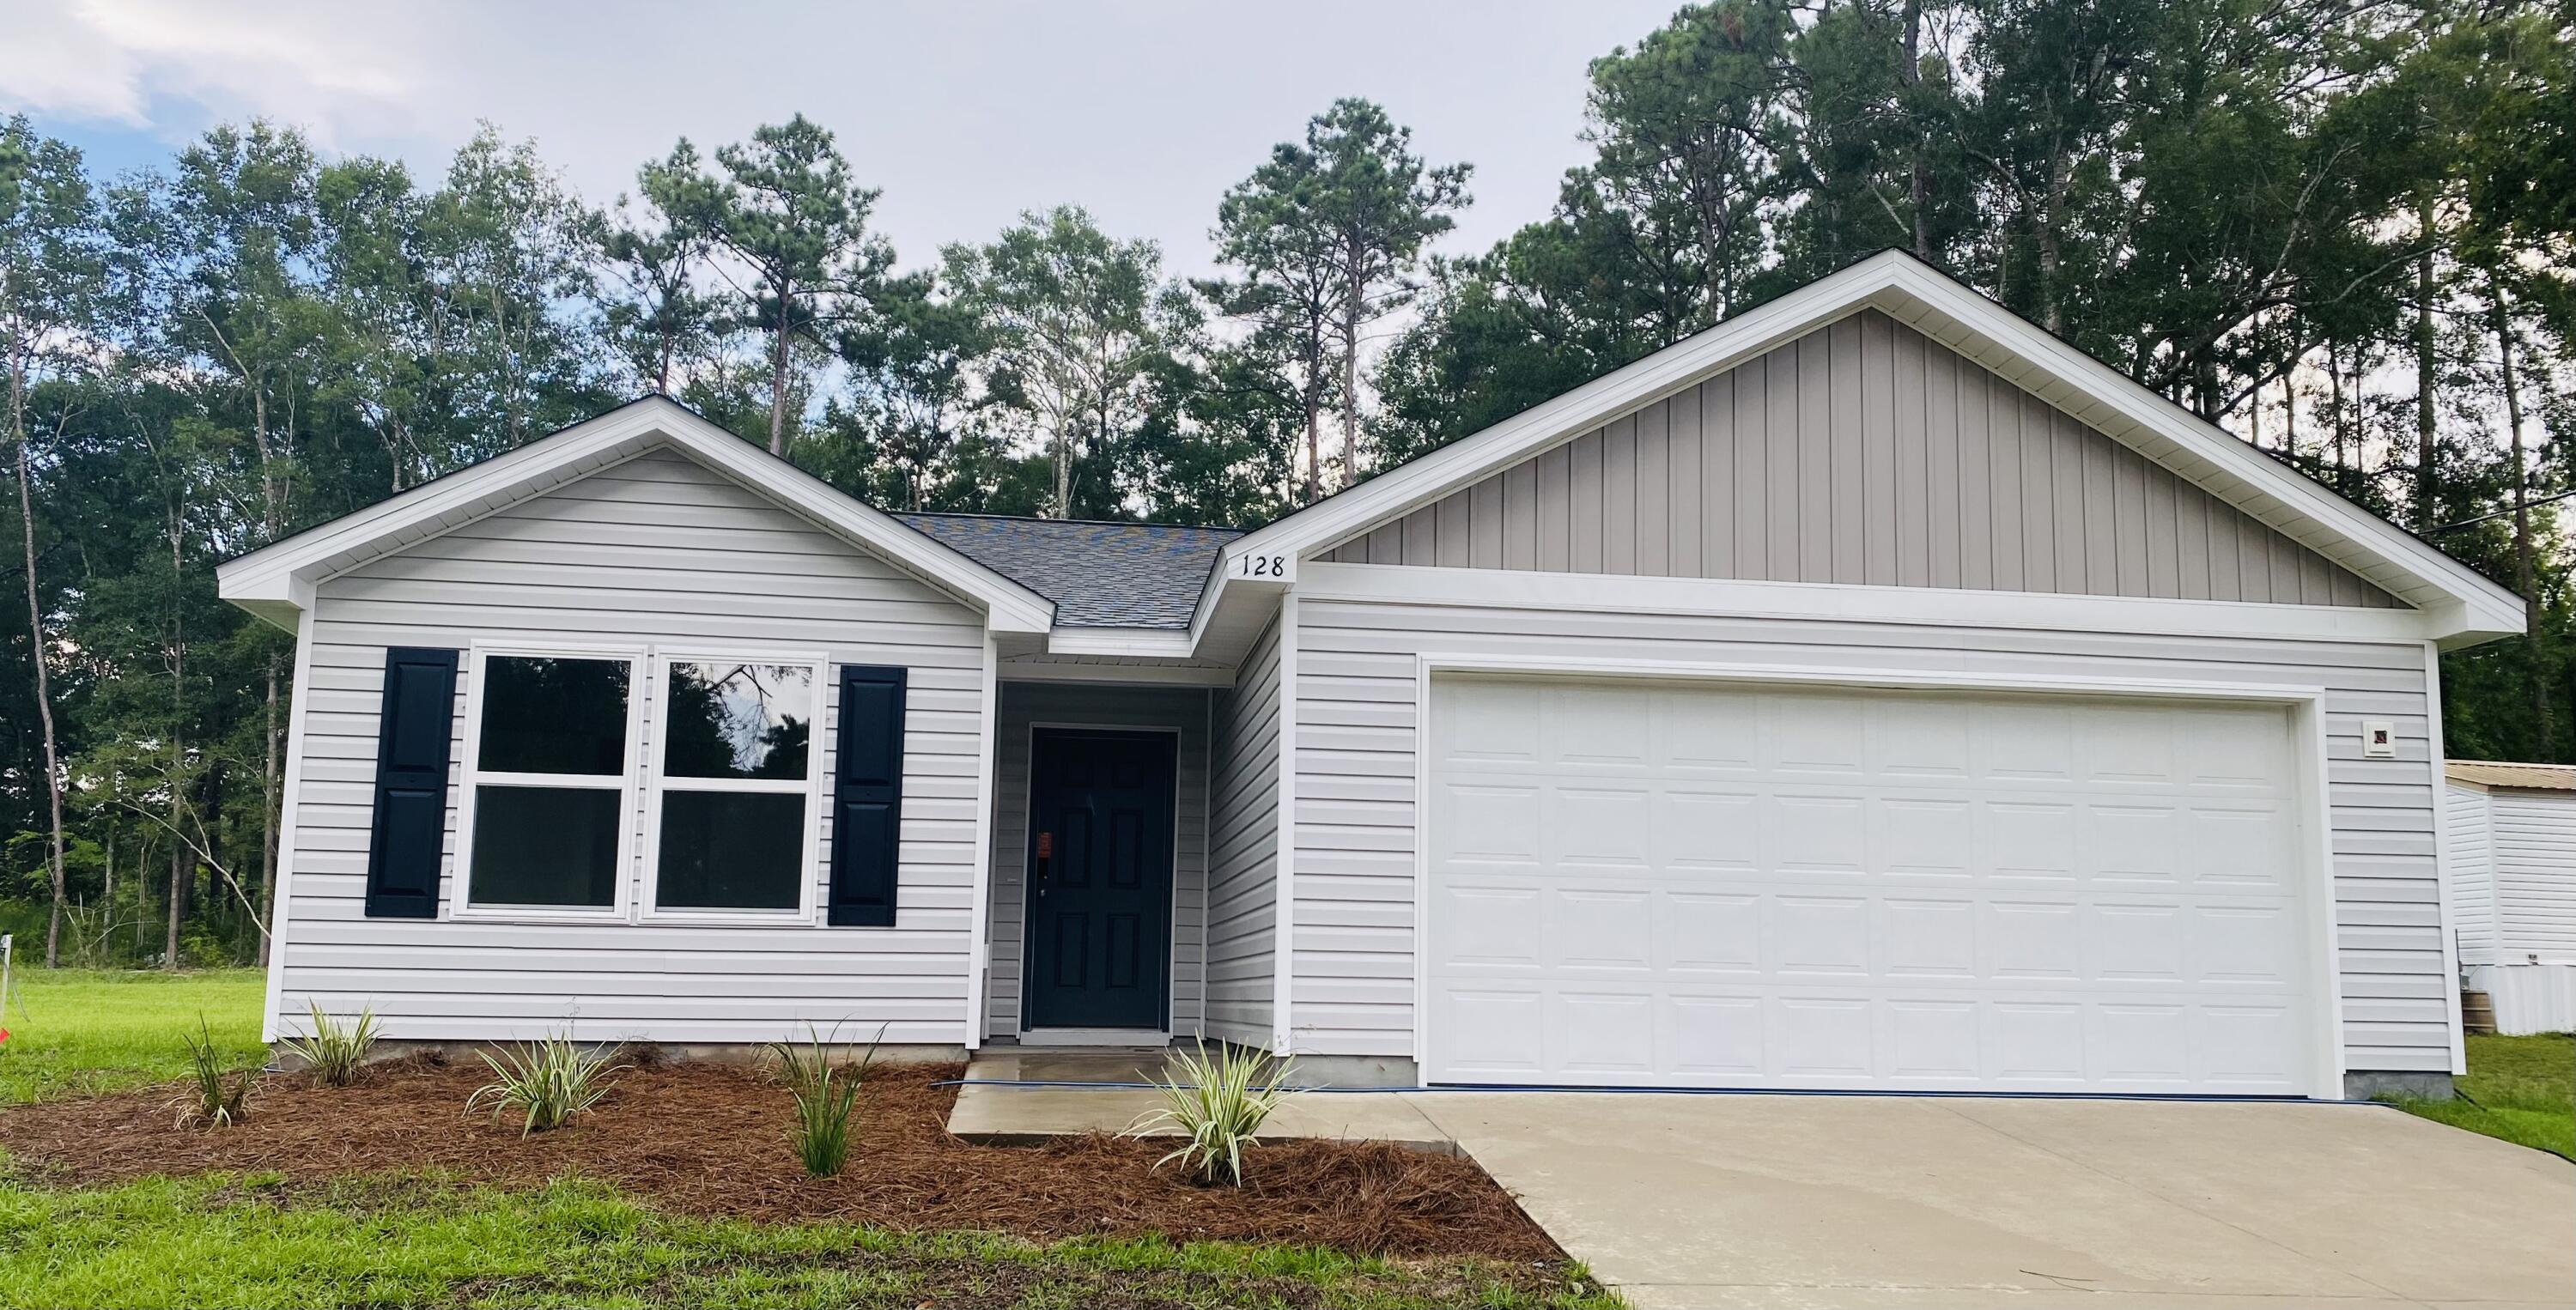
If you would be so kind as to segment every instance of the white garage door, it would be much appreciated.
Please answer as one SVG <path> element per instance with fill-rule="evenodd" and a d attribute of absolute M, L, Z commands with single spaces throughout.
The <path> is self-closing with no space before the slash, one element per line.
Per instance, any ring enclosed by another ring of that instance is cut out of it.
<path fill-rule="evenodd" d="M 2082 699 L 2032 693 L 1954 694 L 1697 683 L 1589 683 L 1443 675 L 1432 688 L 1425 1076 L 1437 1082 L 2308 1095 L 2317 1081 L 2312 923 L 2301 876 L 2299 783 L 2289 708 L 2238 703 Z"/>

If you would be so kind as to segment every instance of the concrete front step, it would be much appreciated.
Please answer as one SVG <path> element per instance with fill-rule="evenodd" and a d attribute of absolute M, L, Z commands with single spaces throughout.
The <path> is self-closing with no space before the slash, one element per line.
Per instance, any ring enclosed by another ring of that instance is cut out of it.
<path fill-rule="evenodd" d="M 1036 1051 L 1021 1049 L 979 1053 L 970 1063 L 947 1126 L 952 1135 L 979 1143 L 1025 1145 L 1065 1136 L 1123 1132 L 1161 1106 L 1161 1095 L 1150 1086 L 1133 1086 L 1161 1076 L 1163 1052 L 1149 1049 L 1105 1051 Z M 1456 1155 L 1456 1143 L 1415 1106 L 1405 1093 L 1377 1091 L 1317 1091 L 1291 1093 L 1271 1116 L 1260 1136 L 1271 1141 L 1307 1138 L 1386 1141 L 1408 1148 Z M 1161 1128 L 1151 1136 L 1177 1135 Z"/>

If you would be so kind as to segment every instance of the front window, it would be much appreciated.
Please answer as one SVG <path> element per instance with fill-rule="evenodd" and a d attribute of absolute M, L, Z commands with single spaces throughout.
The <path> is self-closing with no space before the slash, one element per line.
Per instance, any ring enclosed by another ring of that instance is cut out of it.
<path fill-rule="evenodd" d="M 633 665 L 628 659 L 493 654 L 482 661 L 475 750 L 468 762 L 472 818 L 467 900 L 470 905 L 570 909 L 612 909 L 616 904 L 630 782 L 631 693 Z"/>
<path fill-rule="evenodd" d="M 812 849 L 813 727 L 819 714 L 820 665 L 674 658 L 662 665 L 661 768 L 648 801 L 656 831 L 653 906 L 658 911 L 803 912 L 816 874 Z"/>

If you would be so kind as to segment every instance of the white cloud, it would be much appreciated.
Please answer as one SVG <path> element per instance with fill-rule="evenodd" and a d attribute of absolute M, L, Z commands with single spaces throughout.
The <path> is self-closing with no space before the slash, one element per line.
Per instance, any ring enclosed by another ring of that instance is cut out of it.
<path fill-rule="evenodd" d="M 0 48 L 0 106 L 32 114 L 186 133 L 211 118 L 265 117 L 296 123 L 328 143 L 351 127 L 391 128 L 413 117 L 411 108 L 425 81 L 396 60 L 419 52 L 398 16 L 351 24 L 340 6 L 151 0 L 82 0 L 69 4 L 9 0 L 0 24 L 10 37 Z"/>

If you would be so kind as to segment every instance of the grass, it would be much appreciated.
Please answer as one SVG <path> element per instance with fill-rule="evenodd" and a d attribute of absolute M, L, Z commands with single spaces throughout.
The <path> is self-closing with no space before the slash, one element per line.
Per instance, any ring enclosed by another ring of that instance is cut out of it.
<path fill-rule="evenodd" d="M 0 1009 L 0 1026 L 12 1034 L 0 1047 L 0 1106 L 117 1090 L 188 1077 L 192 1068 L 184 1038 L 196 1032 L 201 1014 L 221 1054 L 237 1065 L 255 1065 L 267 1055 L 258 1040 L 264 975 L 255 969 L 176 973 L 20 968 L 12 972 L 12 994 Z"/>
<path fill-rule="evenodd" d="M 2466 1038 L 2469 1072 L 2458 1080 L 2459 1100 L 2434 1101 L 2398 1098 L 2393 1102 L 2413 1114 L 2525 1146 L 2576 1159 L 2576 1036 L 2557 1034 L 2530 1036 L 2471 1035 Z"/>
<path fill-rule="evenodd" d="M 640 1306 L 684 1305 L 910 1307 L 932 1305 L 1354 1306 L 1614 1307 L 1620 1302 L 1580 1272 L 1452 1261 L 1415 1264 L 1357 1258 L 1308 1248 L 1086 1239 L 1043 1245 L 978 1234 L 907 1235 L 847 1224 L 770 1225 L 669 1216 L 641 1206 L 598 1184 L 568 1180 L 525 1191 L 453 1186 L 434 1179 L 370 1178 L 318 1190 L 287 1189 L 273 1177 L 202 1177 L 77 1191 L 0 1181 L 0 1305 L 252 1307 L 549 1305 Z"/>

